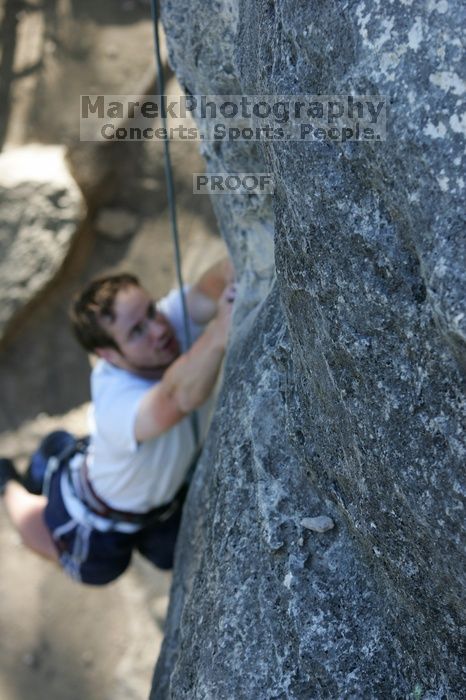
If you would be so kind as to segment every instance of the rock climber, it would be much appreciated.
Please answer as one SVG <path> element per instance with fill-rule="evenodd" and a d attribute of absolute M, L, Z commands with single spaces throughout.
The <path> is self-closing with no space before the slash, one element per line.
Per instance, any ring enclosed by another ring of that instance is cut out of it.
<path fill-rule="evenodd" d="M 198 452 L 190 415 L 195 409 L 201 438 L 205 436 L 216 382 L 226 347 L 235 295 L 234 274 L 230 261 L 225 259 L 211 267 L 194 285 L 186 288 L 186 301 L 192 345 L 188 350 L 184 329 L 181 293 L 175 289 L 156 304 L 136 277 L 130 274 L 119 274 L 96 279 L 75 297 L 70 314 L 74 332 L 83 347 L 98 358 L 91 375 L 91 429 L 89 438 L 79 440 L 65 431 L 56 431 L 45 438 L 32 458 L 25 479 L 20 476 L 12 460 L 0 458 L 0 492 L 11 520 L 28 547 L 62 567 L 73 579 L 87 584 L 102 585 L 114 580 L 126 570 L 135 549 L 159 568 L 168 569 L 173 565 L 174 550 L 189 476 Z"/>

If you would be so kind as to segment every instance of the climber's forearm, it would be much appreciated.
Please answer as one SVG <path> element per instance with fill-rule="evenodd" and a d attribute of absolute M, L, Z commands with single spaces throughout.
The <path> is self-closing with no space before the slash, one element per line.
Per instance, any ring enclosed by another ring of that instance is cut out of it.
<path fill-rule="evenodd" d="M 214 320 L 209 325 L 204 333 L 188 352 L 183 355 L 165 372 L 162 382 L 164 389 L 174 400 L 181 412 L 188 413 L 195 409 L 205 402 L 214 388 L 220 367 L 224 356 L 227 334 L 218 321 Z"/>
<path fill-rule="evenodd" d="M 139 443 L 151 440 L 172 427 L 204 402 L 209 396 L 214 387 L 224 354 L 228 331 L 228 327 L 224 319 L 215 318 L 209 325 L 203 334 L 193 345 L 191 349 L 180 357 L 166 370 L 161 381 L 146 393 L 140 404 L 135 423 L 135 438 Z"/>

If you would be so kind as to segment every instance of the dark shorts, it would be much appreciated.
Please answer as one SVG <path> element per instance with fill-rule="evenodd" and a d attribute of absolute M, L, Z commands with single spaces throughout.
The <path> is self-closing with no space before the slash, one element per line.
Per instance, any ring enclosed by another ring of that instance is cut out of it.
<path fill-rule="evenodd" d="M 48 499 L 44 517 L 58 550 L 62 567 L 72 578 L 86 584 L 101 585 L 111 582 L 123 573 L 129 565 L 134 548 L 160 569 L 172 569 L 175 546 L 182 513 L 182 502 L 176 512 L 162 522 L 153 523 L 133 533 L 120 532 L 113 530 L 104 532 L 77 521 L 70 517 L 63 500 L 60 482 L 64 467 L 64 465 L 52 475 L 49 486 Z"/>

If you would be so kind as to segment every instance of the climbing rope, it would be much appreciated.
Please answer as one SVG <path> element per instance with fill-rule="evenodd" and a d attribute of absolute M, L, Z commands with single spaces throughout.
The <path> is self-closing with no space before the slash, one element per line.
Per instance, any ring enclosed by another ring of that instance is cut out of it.
<path fill-rule="evenodd" d="M 159 21 L 158 0 L 151 0 L 152 18 L 153 22 L 155 55 L 157 71 L 157 79 L 162 108 L 161 112 L 162 126 L 167 137 L 163 141 L 164 149 L 164 166 L 172 236 L 174 248 L 177 280 L 181 298 L 183 315 L 184 330 L 188 350 L 191 346 L 191 335 L 181 267 L 181 255 L 177 222 L 175 194 L 169 144 L 166 112 L 164 108 L 165 92 L 165 84 L 160 52 Z M 197 412 L 193 411 L 190 417 L 194 437 L 195 447 L 199 447 L 199 425 Z"/>

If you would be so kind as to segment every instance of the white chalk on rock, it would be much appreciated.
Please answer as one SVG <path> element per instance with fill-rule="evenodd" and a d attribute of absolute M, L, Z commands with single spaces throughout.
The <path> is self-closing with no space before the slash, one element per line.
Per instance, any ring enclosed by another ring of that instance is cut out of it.
<path fill-rule="evenodd" d="M 287 572 L 289 573 L 285 576 L 284 582 L 283 582 L 285 587 L 290 590 L 293 577 L 292 573 L 291 572 Z"/>
<path fill-rule="evenodd" d="M 314 532 L 323 533 L 330 530 L 334 528 L 335 525 L 333 519 L 327 516 L 321 515 L 322 516 L 302 518 L 301 522 L 301 526 Z"/>

